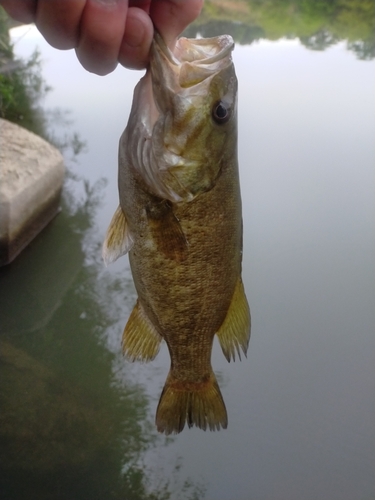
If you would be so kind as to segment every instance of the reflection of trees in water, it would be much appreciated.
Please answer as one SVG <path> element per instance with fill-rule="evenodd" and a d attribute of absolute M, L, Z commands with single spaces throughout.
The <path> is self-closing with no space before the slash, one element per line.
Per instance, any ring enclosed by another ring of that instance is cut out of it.
<path fill-rule="evenodd" d="M 372 60 L 375 56 L 375 36 L 373 40 L 349 42 L 348 45 L 348 49 L 352 51 L 356 54 L 359 59 L 366 60 Z"/>
<path fill-rule="evenodd" d="M 206 0 L 202 15 L 186 32 L 187 36 L 195 37 L 198 33 L 202 36 L 208 37 L 226 33 L 231 34 L 237 43 L 244 44 L 249 44 L 258 39 L 276 40 L 284 37 L 289 38 L 299 38 L 304 45 L 313 50 L 322 50 L 341 40 L 346 40 L 348 49 L 356 53 L 357 57 L 361 59 L 371 59 L 375 57 L 375 2 L 371 0 L 239 0 L 229 2 L 225 0 Z"/>
<path fill-rule="evenodd" d="M 312 50 L 324 50 L 338 42 L 338 38 L 333 36 L 329 31 L 322 30 L 309 37 L 300 37 L 301 43 L 306 47 Z"/>

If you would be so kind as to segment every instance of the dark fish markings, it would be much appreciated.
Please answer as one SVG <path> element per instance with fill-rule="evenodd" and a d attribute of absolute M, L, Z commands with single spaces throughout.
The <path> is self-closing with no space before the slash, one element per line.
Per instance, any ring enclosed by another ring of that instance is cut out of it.
<path fill-rule="evenodd" d="M 146 211 L 152 236 L 159 251 L 167 258 L 180 262 L 184 261 L 187 257 L 188 247 L 188 243 L 179 221 L 173 211 L 172 203 L 167 200 L 156 199 L 154 203 L 149 203 L 146 207 Z"/>

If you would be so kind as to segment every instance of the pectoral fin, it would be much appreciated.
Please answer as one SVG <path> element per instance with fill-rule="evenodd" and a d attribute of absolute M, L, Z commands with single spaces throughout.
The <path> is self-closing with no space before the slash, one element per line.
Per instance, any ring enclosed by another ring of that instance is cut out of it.
<path fill-rule="evenodd" d="M 106 265 L 107 265 L 115 261 L 130 250 L 133 244 L 133 240 L 131 236 L 126 218 L 120 206 L 119 205 L 113 216 L 107 231 L 104 243 L 103 242 L 102 253 L 103 259 Z"/>
<path fill-rule="evenodd" d="M 227 315 L 217 334 L 223 353 L 229 363 L 232 357 L 235 361 L 235 352 L 236 350 L 239 358 L 241 360 L 240 347 L 246 356 L 250 335 L 251 321 L 250 312 L 245 293 L 242 281 L 243 280 L 239 279 L 236 286 L 230 306 L 228 310 Z"/>
<path fill-rule="evenodd" d="M 164 200 L 151 204 L 146 207 L 146 211 L 151 232 L 158 249 L 167 258 L 181 262 L 187 258 L 188 248 L 188 244 L 184 233 L 178 220 L 173 211 L 173 208 L 170 202 L 166 200 Z"/>
<path fill-rule="evenodd" d="M 124 355 L 131 361 L 149 361 L 155 358 L 159 350 L 162 338 L 157 331 L 149 319 L 142 306 L 138 300 L 124 329 L 122 340 L 122 350 Z"/>

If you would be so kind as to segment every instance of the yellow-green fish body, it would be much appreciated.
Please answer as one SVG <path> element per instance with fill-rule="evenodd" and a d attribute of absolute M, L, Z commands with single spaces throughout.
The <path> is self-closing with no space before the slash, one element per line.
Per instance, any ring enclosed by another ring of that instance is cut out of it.
<path fill-rule="evenodd" d="M 242 241 L 242 221 L 237 159 L 237 82 L 231 57 L 234 42 L 227 36 L 197 40 L 179 39 L 172 52 L 157 33 L 152 47 L 150 68 L 135 90 L 132 110 L 127 127 L 120 141 L 119 164 L 119 183 L 120 203 L 109 228 L 104 246 L 105 261 L 111 261 L 128 251 L 134 281 L 138 294 L 138 301 L 124 330 L 123 353 L 132 360 L 150 360 L 157 354 L 161 339 L 166 340 L 171 358 L 171 368 L 157 409 L 156 422 L 158 430 L 165 433 L 180 432 L 186 424 L 214 430 L 227 426 L 227 412 L 210 363 L 213 338 L 216 333 L 228 361 L 241 349 L 246 353 L 250 332 L 250 315 L 241 279 Z"/>

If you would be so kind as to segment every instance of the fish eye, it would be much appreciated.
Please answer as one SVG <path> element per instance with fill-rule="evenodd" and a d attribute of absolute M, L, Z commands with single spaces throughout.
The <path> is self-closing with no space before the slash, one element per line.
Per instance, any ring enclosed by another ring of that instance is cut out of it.
<path fill-rule="evenodd" d="M 224 102 L 223 101 L 219 101 L 214 104 L 212 111 L 212 116 L 216 123 L 221 124 L 225 123 L 229 120 L 230 116 L 230 113 L 228 108 Z"/>

